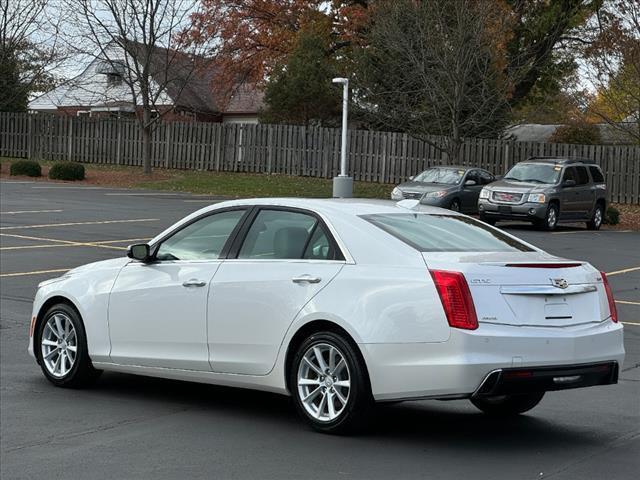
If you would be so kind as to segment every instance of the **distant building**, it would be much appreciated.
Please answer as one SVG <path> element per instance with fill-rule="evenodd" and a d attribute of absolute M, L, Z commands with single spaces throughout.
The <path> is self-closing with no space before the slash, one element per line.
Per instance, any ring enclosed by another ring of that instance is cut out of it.
<path fill-rule="evenodd" d="M 167 85 L 165 90 L 160 93 L 156 106 L 158 113 L 162 112 L 164 121 L 202 121 L 232 123 L 257 123 L 259 111 L 263 103 L 263 92 L 254 86 L 245 84 L 232 86 L 224 85 L 216 89 L 215 80 L 218 71 L 213 61 L 202 59 L 198 66 L 194 67 L 193 60 L 186 55 L 157 47 L 152 57 L 152 76 L 156 81 L 156 85 Z M 110 61 L 98 57 L 91 61 L 82 73 L 58 87 L 32 100 L 29 104 L 29 111 L 71 116 L 90 116 L 131 117 L 142 112 L 139 106 L 137 112 L 132 100 L 132 93 L 129 86 L 123 79 L 125 72 L 124 54 L 119 55 L 114 46 L 109 55 Z"/>

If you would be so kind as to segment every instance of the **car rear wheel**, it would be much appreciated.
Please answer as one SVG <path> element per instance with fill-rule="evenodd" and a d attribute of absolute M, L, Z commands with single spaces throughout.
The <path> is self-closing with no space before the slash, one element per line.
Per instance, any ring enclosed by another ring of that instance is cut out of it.
<path fill-rule="evenodd" d="M 604 216 L 604 208 L 602 204 L 598 204 L 595 209 L 591 220 L 587 222 L 587 228 L 590 230 L 599 230 L 602 224 Z"/>
<path fill-rule="evenodd" d="M 338 434 L 350 432 L 361 428 L 372 403 L 370 389 L 366 369 L 358 353 L 350 343 L 339 334 L 327 331 L 310 335 L 297 349 L 290 373 L 290 383 L 291 391 L 297 411 L 313 428 L 321 432 Z"/>
<path fill-rule="evenodd" d="M 34 349 L 44 375 L 54 385 L 62 387 L 80 388 L 90 384 L 102 373 L 92 366 L 88 353 L 85 330 L 79 314 L 69 305 L 62 303 L 53 306 L 46 312 L 43 319 L 40 323 L 36 333 Z"/>
<path fill-rule="evenodd" d="M 505 395 L 476 398 L 471 399 L 472 404 L 485 413 L 493 415 L 506 416 L 511 416 L 521 414 L 534 408 L 542 399 L 545 392 L 536 392 L 536 393 L 512 395 Z"/>

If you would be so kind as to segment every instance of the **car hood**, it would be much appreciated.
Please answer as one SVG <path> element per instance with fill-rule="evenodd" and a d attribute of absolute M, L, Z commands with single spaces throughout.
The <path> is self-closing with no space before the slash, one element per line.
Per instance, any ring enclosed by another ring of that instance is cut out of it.
<path fill-rule="evenodd" d="M 449 190 L 455 190 L 457 187 L 457 185 L 449 185 L 433 183 L 427 183 L 421 182 L 409 181 L 401 184 L 396 187 L 401 190 L 405 190 L 415 192 L 429 193 L 430 192 Z"/>
<path fill-rule="evenodd" d="M 508 192 L 527 193 L 534 193 L 543 192 L 551 186 L 547 184 L 541 184 L 530 182 L 522 182 L 506 180 L 502 179 L 491 183 L 486 188 Z"/>
<path fill-rule="evenodd" d="M 93 272 L 97 270 L 118 268 L 123 266 L 132 260 L 127 257 L 121 257 L 112 259 L 95 262 L 80 266 L 68 271 L 65 276 L 81 274 L 89 271 Z"/>

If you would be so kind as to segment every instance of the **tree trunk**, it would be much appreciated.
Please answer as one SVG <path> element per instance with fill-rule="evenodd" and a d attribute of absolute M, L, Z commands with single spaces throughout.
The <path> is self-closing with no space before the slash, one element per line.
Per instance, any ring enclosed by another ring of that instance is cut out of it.
<path fill-rule="evenodd" d="M 150 113 L 148 108 L 144 108 L 143 113 L 143 127 L 142 131 L 143 137 L 143 146 L 142 150 L 143 160 L 143 171 L 145 175 L 151 175 L 152 171 L 151 160 L 151 138 L 152 130 L 150 122 Z"/>

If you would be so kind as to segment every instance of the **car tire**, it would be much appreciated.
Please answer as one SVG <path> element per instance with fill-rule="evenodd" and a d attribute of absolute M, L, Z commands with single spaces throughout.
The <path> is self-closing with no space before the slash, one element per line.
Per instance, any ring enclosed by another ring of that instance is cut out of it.
<path fill-rule="evenodd" d="M 494 226 L 496 223 L 496 219 L 491 218 L 486 215 L 482 214 L 481 213 L 479 217 L 480 221 L 481 221 L 492 226 Z"/>
<path fill-rule="evenodd" d="M 528 411 L 537 406 L 544 396 L 545 392 L 537 392 L 528 394 L 506 395 L 496 396 L 490 397 L 472 398 L 471 401 L 473 405 L 486 414 L 501 416 L 514 416 Z"/>
<path fill-rule="evenodd" d="M 455 200 L 452 200 L 449 206 L 449 209 L 456 212 L 460 212 L 460 203 L 458 199 L 453 199 Z"/>
<path fill-rule="evenodd" d="M 604 206 L 601 204 L 597 204 L 593 213 L 592 217 L 590 221 L 586 222 L 587 229 L 592 230 L 599 230 L 603 222 L 604 216 Z"/>
<path fill-rule="evenodd" d="M 37 359 L 46 378 L 56 386 L 70 388 L 81 388 L 91 385 L 99 376 L 102 372 L 93 367 L 88 352 L 85 329 L 81 318 L 77 311 L 69 305 L 64 303 L 59 303 L 48 309 L 38 326 L 34 340 L 34 349 Z"/>
<path fill-rule="evenodd" d="M 332 434 L 341 434 L 350 433 L 362 429 L 373 404 L 370 385 L 365 364 L 356 347 L 342 335 L 329 331 L 313 333 L 303 341 L 297 349 L 291 366 L 289 382 L 294 403 L 299 415 L 314 429 L 320 432 Z"/>
<path fill-rule="evenodd" d="M 559 213 L 558 207 L 555 203 L 549 205 L 545 214 L 545 217 L 539 224 L 543 230 L 552 231 L 556 229 L 558 221 Z"/>

